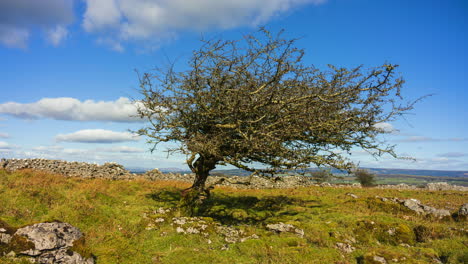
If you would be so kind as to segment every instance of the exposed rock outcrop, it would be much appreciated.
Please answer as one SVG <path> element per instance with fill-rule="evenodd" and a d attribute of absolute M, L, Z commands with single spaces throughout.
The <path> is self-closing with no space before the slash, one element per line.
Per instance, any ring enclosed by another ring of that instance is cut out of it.
<path fill-rule="evenodd" d="M 406 199 L 392 198 L 388 198 L 376 196 L 375 198 L 380 200 L 385 203 L 390 203 L 399 204 L 419 215 L 427 215 L 440 219 L 448 217 L 452 217 L 449 211 L 445 209 L 438 209 L 428 205 L 422 204 L 419 200 L 415 199 Z"/>
<path fill-rule="evenodd" d="M 304 235 L 304 231 L 290 224 L 285 224 L 281 222 L 280 222 L 276 224 L 269 224 L 265 227 L 269 230 L 277 233 L 281 233 L 286 232 L 293 233 L 301 237 L 305 236 Z"/>
<path fill-rule="evenodd" d="M 467 220 L 468 218 L 468 203 L 464 203 L 454 215 L 454 217 L 458 220 Z"/>
<path fill-rule="evenodd" d="M 14 234 L 9 234 L 7 228 L 0 228 L 1 243 L 3 243 L 5 251 L 0 253 L 11 256 L 21 256 L 30 257 L 35 263 L 44 264 L 95 264 L 94 257 L 83 257 L 80 253 L 72 251 L 71 249 L 77 241 L 83 238 L 83 235 L 79 229 L 67 223 L 57 222 L 52 222 L 48 223 L 40 223 L 17 229 Z"/>

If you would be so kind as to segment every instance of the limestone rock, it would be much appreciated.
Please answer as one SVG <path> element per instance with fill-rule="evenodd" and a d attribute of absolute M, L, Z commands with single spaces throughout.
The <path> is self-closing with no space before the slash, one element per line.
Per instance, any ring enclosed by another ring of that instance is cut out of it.
<path fill-rule="evenodd" d="M 352 253 L 355 249 L 355 248 L 348 244 L 344 243 L 336 243 L 336 248 L 345 253 Z"/>
<path fill-rule="evenodd" d="M 83 237 L 83 235 L 79 229 L 67 223 L 55 222 L 49 223 L 40 223 L 18 229 L 14 235 L 23 237 L 34 245 L 34 249 L 31 249 L 17 253 L 33 257 L 36 263 L 43 264 L 94 264 L 95 262 L 93 258 L 86 258 L 80 255 L 79 253 L 71 251 L 70 249 L 75 241 Z"/>
<path fill-rule="evenodd" d="M 46 252 L 40 255 L 36 260 L 37 263 L 44 264 L 94 264 L 94 260 L 91 258 L 86 259 L 79 254 L 66 249 L 58 249 L 60 250 L 50 251 Z"/>
<path fill-rule="evenodd" d="M 41 223 L 21 228 L 16 231 L 15 235 L 19 235 L 27 238 L 31 242 L 35 245 L 35 251 L 40 252 L 40 251 L 57 249 L 60 248 L 64 248 L 73 246 L 73 242 L 79 239 L 83 236 L 79 229 L 67 223 L 53 222 L 51 223 Z"/>
<path fill-rule="evenodd" d="M 455 214 L 456 220 L 467 220 L 468 218 L 468 203 L 464 203 Z"/>
<path fill-rule="evenodd" d="M 385 258 L 378 256 L 373 256 L 373 261 L 375 261 L 377 263 L 387 264 L 387 262 Z"/>
<path fill-rule="evenodd" d="M 281 222 L 277 223 L 279 224 L 270 224 L 266 226 L 268 230 L 273 231 L 277 233 L 287 232 L 294 233 L 301 237 L 305 236 L 304 235 L 304 231 L 301 229 L 297 228 L 294 226 L 290 224 L 285 224 Z"/>
<path fill-rule="evenodd" d="M 438 218 L 450 217 L 451 215 L 449 211 L 444 209 L 437 209 L 433 207 L 426 205 L 422 204 L 419 200 L 413 199 L 406 199 L 402 200 L 396 199 L 396 201 L 401 203 L 402 205 L 415 212 L 419 214 L 428 215 Z"/>
<path fill-rule="evenodd" d="M 409 209 L 419 214 L 425 213 L 424 212 L 424 211 L 419 200 L 415 199 L 407 199 L 403 200 L 402 204 Z"/>
<path fill-rule="evenodd" d="M 468 203 L 463 204 L 460 208 L 459 207 L 458 213 L 459 218 L 460 216 L 464 217 L 468 217 Z"/>

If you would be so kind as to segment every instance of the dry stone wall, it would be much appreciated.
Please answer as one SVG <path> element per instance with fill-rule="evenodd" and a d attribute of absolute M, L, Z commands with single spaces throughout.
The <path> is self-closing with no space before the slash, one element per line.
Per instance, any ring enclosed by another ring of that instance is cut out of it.
<path fill-rule="evenodd" d="M 102 165 L 86 163 L 84 162 L 70 162 L 58 160 L 38 159 L 2 159 L 0 162 L 0 168 L 10 171 L 14 171 L 24 169 L 29 169 L 40 170 L 63 175 L 69 177 L 94 178 L 119 179 L 130 179 L 136 177 L 122 166 L 116 163 L 106 163 Z"/>

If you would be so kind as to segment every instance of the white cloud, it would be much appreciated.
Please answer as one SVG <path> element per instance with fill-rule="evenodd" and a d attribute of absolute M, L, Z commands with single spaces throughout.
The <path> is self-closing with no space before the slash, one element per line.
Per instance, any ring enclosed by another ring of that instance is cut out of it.
<path fill-rule="evenodd" d="M 374 127 L 379 129 L 383 132 L 385 133 L 389 133 L 396 134 L 398 131 L 394 128 L 392 124 L 384 122 L 380 123 L 378 123 L 374 125 Z"/>
<path fill-rule="evenodd" d="M 74 98 L 63 97 L 61 98 L 44 98 L 34 103 L 24 104 L 13 102 L 9 102 L 0 104 L 0 114 L 6 114 L 14 116 L 18 118 L 29 119 L 47 118 L 59 120 L 92 121 L 132 122 L 140 122 L 144 121 L 137 117 L 137 108 L 136 104 L 132 103 L 128 98 L 122 97 L 115 101 L 94 101 L 92 100 L 80 101 Z"/>
<path fill-rule="evenodd" d="M 117 132 L 108 130 L 100 129 L 85 129 L 87 130 L 82 130 L 69 134 L 60 134 L 55 137 L 57 142 L 68 142 L 91 143 L 111 143 L 131 141 L 138 141 L 139 137 L 136 135 L 129 132 Z"/>
<path fill-rule="evenodd" d="M 118 7 L 117 1 L 111 0 L 84 0 L 87 4 L 86 11 L 84 15 L 83 27 L 88 31 L 93 31 L 103 29 L 109 27 L 116 27 L 120 22 L 122 14 Z"/>
<path fill-rule="evenodd" d="M 175 32 L 183 30 L 200 31 L 211 29 L 228 29 L 243 26 L 257 26 L 265 23 L 271 19 L 296 7 L 307 4 L 321 4 L 327 0 L 204 0 L 85 0 L 87 5 L 82 26 L 87 32 L 104 33 L 116 43 L 128 40 L 149 40 L 172 36 Z"/>
<path fill-rule="evenodd" d="M 61 25 L 58 25 L 53 28 L 48 29 L 46 32 L 48 41 L 54 46 L 58 46 L 68 35 L 68 31 L 65 27 Z"/>
<path fill-rule="evenodd" d="M 11 136 L 7 133 L 0 133 L 0 138 L 8 138 Z"/>
<path fill-rule="evenodd" d="M 6 142 L 2 141 L 0 141 L 0 150 L 11 149 L 14 147 L 10 144 Z"/>
<path fill-rule="evenodd" d="M 46 31 L 47 35 L 50 35 L 49 32 L 54 32 L 53 37 L 48 39 L 54 43 L 63 39 L 65 30 L 64 26 L 69 24 L 74 20 L 73 5 L 74 0 L 0 0 L 0 43 L 8 47 L 19 48 L 25 49 L 32 30 L 36 28 L 40 28 Z M 59 25 L 63 29 L 56 30 Z"/>

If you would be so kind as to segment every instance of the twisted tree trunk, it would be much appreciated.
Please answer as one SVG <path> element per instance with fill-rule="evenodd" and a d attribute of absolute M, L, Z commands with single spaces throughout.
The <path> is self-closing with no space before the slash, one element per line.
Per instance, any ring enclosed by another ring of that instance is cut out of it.
<path fill-rule="evenodd" d="M 180 208 L 183 214 L 196 215 L 200 207 L 206 199 L 210 198 L 210 190 L 205 188 L 205 184 L 211 170 L 215 168 L 218 161 L 213 157 L 200 155 L 194 163 L 189 165 L 191 169 L 195 174 L 195 178 L 192 186 L 182 192 L 182 197 L 180 203 Z"/>

